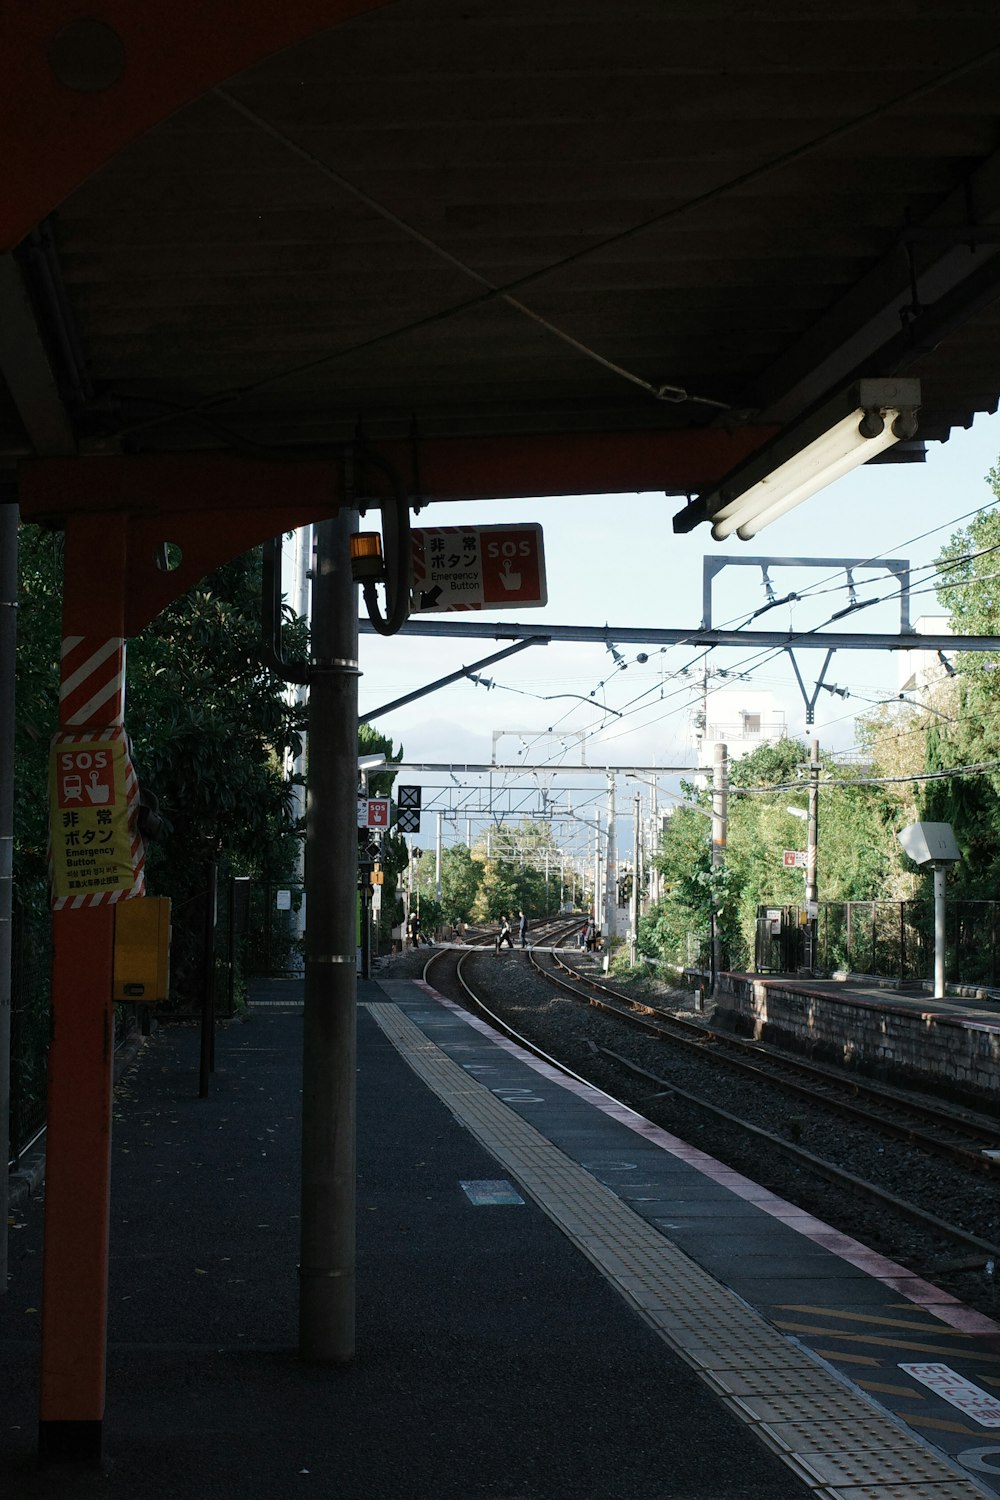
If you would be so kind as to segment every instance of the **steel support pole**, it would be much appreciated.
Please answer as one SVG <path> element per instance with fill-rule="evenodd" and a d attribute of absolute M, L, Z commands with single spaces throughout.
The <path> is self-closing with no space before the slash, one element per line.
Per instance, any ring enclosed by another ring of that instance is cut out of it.
<path fill-rule="evenodd" d="M 934 967 L 934 998 L 939 999 L 945 997 L 946 921 L 946 888 L 947 864 L 936 863 L 933 868 L 934 890 L 934 916 L 935 938 Z"/>
<path fill-rule="evenodd" d="M 601 873 L 602 867 L 600 841 L 600 834 L 601 812 L 597 809 L 595 821 L 594 864 L 593 918 L 595 925 L 599 927 L 602 922 L 602 897 L 601 892 L 602 884 Z"/>
<path fill-rule="evenodd" d="M 637 935 L 639 904 L 639 874 L 640 828 L 640 795 L 637 791 L 634 798 L 633 841 L 633 874 L 630 898 L 630 919 L 629 962 L 633 968 L 637 962 Z"/>
<path fill-rule="evenodd" d="M 727 746 L 723 743 L 717 743 L 714 748 L 712 803 L 712 842 L 711 861 L 713 869 L 724 868 L 727 838 L 728 771 Z M 719 927 L 719 906 L 717 894 L 713 893 L 712 908 L 712 995 L 716 993 L 721 965 L 721 939 Z"/>
<path fill-rule="evenodd" d="M 0 1176 L 0 1296 L 7 1291 L 8 1239 L 7 1230 L 9 1189 L 6 1165 L 10 1158 L 9 1118 L 10 1100 L 12 973 L 13 821 L 14 789 L 14 726 L 16 647 L 18 511 L 15 503 L 0 504 L 0 1144 L 4 1151 Z"/>
<path fill-rule="evenodd" d="M 358 667 L 356 590 L 351 577 L 348 538 L 357 525 L 357 512 L 341 510 L 337 518 L 316 527 L 310 682 L 306 857 L 307 921 L 305 948 L 299 1351 L 303 1360 L 342 1364 L 353 1358 L 355 1347 L 356 1063 L 357 740 Z"/>
<path fill-rule="evenodd" d="M 818 739 L 813 739 L 809 767 L 809 780 L 807 826 L 807 859 L 805 879 L 805 899 L 807 910 L 807 925 L 808 943 L 806 955 L 806 967 L 812 972 L 817 966 L 816 958 L 817 918 L 810 914 L 818 900 L 818 827 L 820 759 Z"/>
<path fill-rule="evenodd" d="M 818 805 L 820 763 L 818 740 L 813 739 L 809 767 L 808 815 L 807 822 L 807 857 L 805 898 L 807 905 L 817 901 Z"/>
<path fill-rule="evenodd" d="M 52 1034 L 48 1065 L 48 1114 L 43 1279 L 39 1455 L 41 1462 L 76 1461 L 100 1465 L 105 1399 L 114 1030 L 113 971 L 115 908 L 110 904 L 53 911 Z M 61 683 L 60 726 L 80 731 L 103 730 L 123 723 L 124 615 L 127 519 L 119 513 L 71 515 L 66 526 L 62 637 L 91 651 L 75 678 L 84 673 L 94 695 L 87 707 L 68 720 L 69 684 Z"/>
<path fill-rule="evenodd" d="M 607 791 L 607 833 L 604 886 L 605 922 L 604 934 L 606 946 L 610 948 L 611 943 L 617 935 L 617 905 L 618 901 L 617 878 L 617 860 L 616 795 L 616 782 L 614 774 L 609 771 Z"/>

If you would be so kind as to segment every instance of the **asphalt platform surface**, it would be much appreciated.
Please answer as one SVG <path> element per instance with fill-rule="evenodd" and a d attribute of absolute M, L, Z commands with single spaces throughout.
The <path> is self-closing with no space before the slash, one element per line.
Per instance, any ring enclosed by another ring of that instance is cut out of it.
<path fill-rule="evenodd" d="M 309 1495 L 329 1500 L 423 1497 L 450 1500 L 791 1500 L 809 1490 L 724 1407 L 531 1200 L 516 1209 L 472 1206 L 459 1184 L 502 1176 L 496 1162 L 412 1071 L 363 1007 L 359 1014 L 357 1356 L 346 1368 L 307 1366 L 297 1356 L 301 1011 L 259 1007 L 247 1019 L 220 1026 L 210 1098 L 198 1098 L 199 1035 L 195 1025 L 170 1025 L 153 1036 L 119 1086 L 114 1125 L 108 1382 L 103 1473 L 68 1466 L 39 1471 L 36 1462 L 43 1191 L 13 1210 L 9 1291 L 0 1301 L 0 1495 L 5 1500 L 75 1500 L 95 1494 L 134 1500 L 276 1500 Z M 361 997 L 386 998 L 363 983 Z M 289 982 L 271 993 L 295 997 Z"/>

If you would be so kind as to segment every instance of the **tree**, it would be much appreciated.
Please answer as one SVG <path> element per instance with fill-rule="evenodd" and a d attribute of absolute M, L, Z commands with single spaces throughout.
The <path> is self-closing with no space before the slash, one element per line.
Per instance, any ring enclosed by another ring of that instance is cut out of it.
<path fill-rule="evenodd" d="M 481 838 L 473 852 L 474 857 L 484 864 L 484 873 L 476 908 L 479 920 L 491 920 L 523 910 L 531 919 L 547 915 L 548 908 L 558 903 L 557 883 L 552 876 L 560 867 L 561 856 L 548 820 L 521 819 L 516 825 L 500 820 L 490 831 L 488 857 L 486 840 Z"/>
<path fill-rule="evenodd" d="M 208 862 L 216 861 L 222 873 L 285 880 L 295 868 L 300 831 L 295 827 L 288 762 L 299 750 L 305 710 L 289 698 L 285 684 L 260 663 L 259 642 L 260 552 L 235 559 L 167 608 L 128 646 L 126 654 L 126 722 L 140 787 L 158 798 L 165 823 L 165 839 L 147 848 L 148 888 L 174 898 L 175 980 L 183 991 L 190 988 L 198 946 L 199 911 Z M 21 615 L 31 626 L 19 633 L 17 671 L 15 875 L 19 897 L 39 924 L 48 922 L 45 866 L 48 744 L 57 727 L 62 576 L 60 536 L 25 523 L 19 530 Z M 304 653 L 304 624 L 291 621 L 289 635 Z"/>
<path fill-rule="evenodd" d="M 442 911 L 445 922 L 454 923 L 470 920 L 483 875 L 483 865 L 473 858 L 470 850 L 463 844 L 457 844 L 442 850 Z"/>
<path fill-rule="evenodd" d="M 712 902 L 710 822 L 705 794 L 688 783 L 682 783 L 682 789 L 688 800 L 678 806 L 666 823 L 656 863 L 664 881 L 664 895 L 639 922 L 638 945 L 640 953 L 682 966 L 689 961 L 688 942 L 690 933 L 698 944 L 707 939 L 710 928 Z"/>
<path fill-rule="evenodd" d="M 964 766 L 981 766 L 983 770 L 924 782 L 917 801 L 920 817 L 951 823 L 963 855 L 961 863 L 950 873 L 949 884 L 956 895 L 994 897 L 1000 875 L 1000 766 L 995 764 L 1000 733 L 1000 686 L 997 656 L 993 653 L 963 653 L 961 674 L 925 731 L 925 770 L 934 773 Z M 978 514 L 968 526 L 954 533 L 936 561 L 943 577 L 936 590 L 956 633 L 1000 634 L 1000 591 L 997 586 L 997 557 L 1000 550 L 1000 511 L 994 509 Z M 1000 494 L 1000 470 L 993 468 L 988 477 L 995 494 Z"/>

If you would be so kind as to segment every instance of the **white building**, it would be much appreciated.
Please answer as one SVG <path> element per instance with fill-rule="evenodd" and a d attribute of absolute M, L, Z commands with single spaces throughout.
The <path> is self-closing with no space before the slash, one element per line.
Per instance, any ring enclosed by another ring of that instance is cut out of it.
<path fill-rule="evenodd" d="M 705 756 L 711 759 L 711 746 L 720 742 L 727 744 L 729 758 L 738 758 L 765 744 L 778 742 L 787 735 L 786 715 L 771 692 L 742 684 L 723 689 L 714 689 L 709 681 L 701 700 L 691 714 L 689 740 L 699 752 L 699 764 L 705 763 Z"/>
<path fill-rule="evenodd" d="M 899 692 L 912 695 L 913 701 L 926 701 L 942 683 L 956 674 L 956 667 L 943 652 L 912 647 L 898 653 L 899 671 Z M 914 624 L 914 631 L 919 635 L 945 635 L 954 633 L 948 616 L 922 616 Z"/>

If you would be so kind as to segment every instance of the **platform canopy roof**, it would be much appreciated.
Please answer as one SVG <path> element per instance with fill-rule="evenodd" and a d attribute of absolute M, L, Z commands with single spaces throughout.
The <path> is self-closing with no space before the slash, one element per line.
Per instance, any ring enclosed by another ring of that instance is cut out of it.
<path fill-rule="evenodd" d="M 290 458 L 323 455 L 360 433 L 408 455 L 410 489 L 433 490 L 421 457 L 443 441 L 493 456 L 495 480 L 468 481 L 479 493 L 579 493 L 585 489 L 698 491 L 777 429 L 859 375 L 921 378 L 920 440 L 939 441 L 1000 399 L 1000 9 L 995 0 L 767 0 L 633 0 L 302 0 L 302 4 L 190 0 L 28 6 L 1 0 L 7 97 L 0 107 L 3 257 L 0 267 L 0 462 L 10 473 L 21 455 L 224 451 Z"/>

